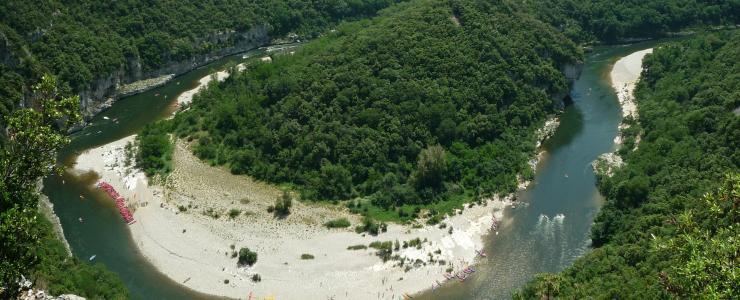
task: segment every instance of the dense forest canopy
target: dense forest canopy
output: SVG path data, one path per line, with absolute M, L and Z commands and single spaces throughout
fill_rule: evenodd
M 562 298 L 586 298 L 593 295 L 609 298 L 631 297 L 649 299 L 672 297 L 683 298 L 703 297 L 721 299 L 737 299 L 740 295 L 737 278 L 740 229 L 740 195 L 740 118 L 732 111 L 740 106 L 738 94 L 740 83 L 740 32 L 701 36 L 660 46 L 644 60 L 644 70 L 636 91 L 640 122 L 632 125 L 622 151 L 626 164 L 611 177 L 600 177 L 599 188 L 608 200 L 592 227 L 592 238 L 595 249 L 559 275 L 545 275 L 526 287 L 519 295 L 525 298 L 546 295 Z M 644 134 L 637 150 L 632 151 L 637 133 Z
M 740 20 L 740 1 L 734 0 L 655 0 L 651 1 L 639 0 L 618 1 L 608 0 L 538 0 L 534 1 L 521 1 L 527 11 L 562 31 L 565 35 L 577 42 L 594 42 L 598 41 L 612 43 L 637 38 L 651 38 L 663 36 L 668 33 L 680 31 L 688 27 L 699 27 L 724 25 L 735 26 Z
M 357 196 L 370 196 L 376 207 L 391 208 L 405 204 L 425 204 L 468 192 L 492 193 L 514 191 L 517 174 L 528 170 L 527 162 L 534 150 L 534 132 L 555 109 L 552 95 L 563 94 L 570 87 L 561 69 L 567 64 L 578 64 L 582 54 L 576 46 L 550 27 L 526 15 L 519 14 L 506 5 L 496 5 L 486 1 L 448 1 L 427 0 L 401 4 L 373 19 L 344 25 L 327 37 L 316 40 L 294 55 L 276 56 L 273 63 L 256 65 L 218 85 L 213 85 L 194 99 L 191 109 L 178 115 L 169 126 L 173 131 L 194 141 L 194 153 L 217 164 L 227 164 L 235 174 L 245 173 L 271 182 L 296 184 L 307 199 L 345 200 Z
M 263 25 L 273 38 L 295 33 L 302 38 L 319 38 L 294 56 L 275 57 L 275 63 L 256 65 L 197 96 L 190 110 L 170 121 L 148 127 L 141 135 L 138 161 L 150 175 L 168 171 L 169 132 L 190 141 L 199 157 L 272 182 L 291 183 L 311 199 L 344 199 L 365 195 L 374 208 L 407 217 L 407 213 L 390 209 L 397 206 L 426 205 L 515 189 L 516 173 L 530 174 L 525 162 L 534 150 L 534 131 L 554 109 L 551 97 L 569 88 L 560 68 L 582 58 L 574 43 L 613 42 L 636 37 L 653 37 L 692 27 L 736 24 L 740 15 L 738 0 L 701 1 L 509 0 L 392 0 L 66 1 L 0 1 L 0 173 L 0 297 L 11 297 L 20 275 L 29 275 L 52 294 L 74 293 L 91 298 L 126 298 L 126 291 L 119 279 L 99 265 L 91 266 L 68 256 L 38 211 L 37 180 L 52 173 L 56 151 L 67 143 L 61 124 L 49 121 L 64 115 L 77 120 L 70 96 L 88 88 L 93 80 L 125 67 L 129 58 L 137 57 L 144 72 L 231 46 L 238 41 L 230 34 Z M 702 293 L 719 297 L 737 298 L 725 264 L 733 252 L 737 261 L 737 174 L 720 181 L 738 167 L 738 118 L 729 112 L 738 106 L 738 34 L 720 34 L 663 47 L 647 59 L 648 70 L 638 90 L 642 123 L 633 125 L 623 151 L 629 164 L 611 178 L 601 178 L 600 187 L 609 200 L 592 233 L 597 249 L 561 275 L 547 275 L 526 288 L 521 295 L 542 297 L 555 290 L 564 298 L 595 295 L 617 296 L 639 292 L 649 298 L 668 295 L 683 297 Z M 28 97 L 52 106 L 47 111 L 18 108 Z M 340 25 L 334 33 L 327 32 L 343 21 L 371 17 L 389 6 L 378 18 Z M 645 134 L 637 152 L 628 152 L 640 130 Z M 56 74 L 58 82 L 46 76 L 40 89 L 31 88 L 47 73 Z
M 0 90 L 0 112 L 6 111 L 21 102 L 22 96 L 31 89 L 24 89 L 47 72 L 57 75 L 62 85 L 75 93 L 85 90 L 95 80 L 127 66 L 127 59 L 137 57 L 144 72 L 158 69 L 171 62 L 185 61 L 196 55 L 211 53 L 220 48 L 232 46 L 238 37 L 229 34 L 264 25 L 272 37 L 280 37 L 290 33 L 309 38 L 317 36 L 328 27 L 342 20 L 372 16 L 379 10 L 392 4 L 398 0 L 278 0 L 261 1 L 249 0 L 213 1 L 55 1 L 32 1 L 0 1 Z

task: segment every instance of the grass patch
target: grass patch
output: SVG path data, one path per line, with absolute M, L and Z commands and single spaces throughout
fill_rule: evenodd
M 324 225 L 328 228 L 345 228 L 350 226 L 351 225 L 349 221 L 345 218 L 340 218 L 332 220 L 331 220 L 325 223 Z
M 385 209 L 372 204 L 369 199 L 355 200 L 347 202 L 347 206 L 351 212 L 365 216 L 379 222 L 393 222 L 405 224 L 409 223 L 419 218 L 422 211 L 430 211 L 437 212 L 433 215 L 439 215 L 440 218 L 432 222 L 440 220 L 443 215 L 454 215 L 455 210 L 463 208 L 468 204 L 473 202 L 476 198 L 473 191 L 465 191 L 465 193 L 455 195 L 444 200 L 429 204 L 423 205 L 410 205 L 408 204 L 390 209 Z

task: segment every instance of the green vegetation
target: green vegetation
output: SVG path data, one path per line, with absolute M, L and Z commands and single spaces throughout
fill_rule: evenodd
M 310 254 L 302 254 L 301 257 L 302 260 L 307 260 L 314 259 L 314 256 Z
M 366 232 L 372 235 L 377 235 L 382 232 L 387 232 L 387 223 L 377 223 L 373 218 L 369 217 L 364 217 L 361 225 L 355 226 L 355 232 L 360 233 Z
M 276 56 L 272 64 L 261 64 L 208 89 L 195 97 L 190 110 L 178 114 L 170 127 L 176 135 L 193 137 L 195 155 L 212 163 L 227 165 L 234 174 L 246 174 L 275 183 L 288 183 L 297 188 L 305 199 L 342 200 L 365 195 L 375 209 L 367 211 L 370 216 L 387 213 L 390 219 L 399 217 L 394 208 L 409 205 L 427 206 L 452 201 L 461 203 L 483 194 L 513 191 L 516 187 L 516 173 L 531 175 L 526 161 L 534 153 L 535 131 L 548 115 L 557 112 L 550 96 L 567 91 L 568 83 L 560 68 L 579 60 L 582 56 L 576 46 L 550 27 L 526 15 L 519 15 L 507 7 L 482 1 L 454 1 L 425 0 L 400 4 L 383 11 L 378 18 L 341 25 L 337 31 L 308 44 L 293 56 Z M 441 204 L 447 213 L 454 207 Z
M 238 265 L 242 266 L 245 265 L 252 266 L 257 260 L 257 253 L 252 251 L 249 248 L 245 247 L 239 250 L 238 261 Z
M 233 219 L 237 217 L 241 214 L 241 210 L 234 208 L 233 208 L 229 210 L 228 214 L 231 219 Z
M 339 218 L 337 219 L 331 220 L 325 223 L 324 225 L 328 228 L 345 228 L 351 226 L 351 223 L 345 218 Z
M 155 70 L 171 62 L 182 62 L 198 55 L 212 54 L 221 49 L 234 46 L 248 39 L 233 32 L 245 32 L 253 27 L 263 25 L 270 36 L 279 37 L 293 31 L 303 37 L 314 37 L 341 20 L 372 16 L 378 10 L 392 4 L 396 0 L 336 0 L 332 1 L 284 0 L 255 1 L 249 0 L 237 0 L 213 2 L 169 1 L 112 1 L 25 1 L 11 0 L 0 2 L 0 40 L 9 40 L 17 63 L 12 67 L 17 73 L 0 77 L 2 90 L 19 99 L 22 85 L 3 85 L 23 82 L 23 78 L 38 78 L 40 72 L 47 71 L 59 76 L 61 81 L 75 92 L 83 90 L 95 79 L 121 69 L 127 69 L 139 61 L 143 72 Z
M 68 256 L 64 247 L 55 237 L 50 224 L 38 212 L 39 196 L 36 189 L 38 180 L 61 170 L 55 166 L 57 151 L 68 143 L 69 139 L 62 134 L 66 128 L 80 119 L 77 97 L 65 97 L 60 94 L 56 79 L 51 76 L 44 76 L 38 85 L 34 87 L 33 95 L 38 99 L 34 105 L 40 109 L 17 109 L 3 117 L 4 130 L 0 130 L 0 298 L 15 298 L 21 276 L 26 276 L 55 294 L 72 293 L 86 297 L 101 298 L 127 298 L 127 293 L 119 279 L 100 265 L 90 265 Z
M 168 133 L 161 127 L 154 125 L 146 125 L 136 137 L 136 142 L 138 149 L 136 157 L 137 167 L 144 171 L 149 176 L 153 176 L 157 175 L 164 176 L 168 174 L 172 169 L 171 160 L 174 145 L 171 141 Z
M 539 0 L 522 2 L 528 12 L 562 31 L 565 35 L 577 42 L 590 42 L 594 41 L 609 42 L 616 42 L 632 38 L 643 38 L 660 37 L 672 32 L 676 32 L 688 27 L 703 27 L 717 25 L 728 25 L 733 26 L 740 22 L 740 2 L 732 0 L 709 1 L 701 0 L 620 1 L 604 0 Z
M 349 250 L 362 250 L 367 249 L 367 246 L 365 245 L 353 245 L 346 248 Z
M 740 85 L 740 34 L 736 31 L 701 36 L 660 46 L 644 60 L 645 70 L 636 90 L 640 121 L 633 125 L 624 144 L 625 165 L 611 177 L 599 177 L 599 188 L 607 199 L 592 228 L 592 238 L 595 249 L 562 273 L 542 275 L 519 292 L 517 298 L 587 298 L 594 295 L 605 298 L 639 298 L 643 299 L 684 298 L 733 299 L 740 297 L 737 275 L 738 254 L 740 250 L 740 221 L 737 209 L 740 202 L 740 136 L 740 119 L 733 112 L 740 104 L 737 92 Z M 643 134 L 638 150 L 632 151 L 637 133 Z
M 90 264 L 69 256 L 63 244 L 54 233 L 50 223 L 39 215 L 38 230 L 41 245 L 32 253 L 39 258 L 38 265 L 34 268 L 31 275 L 36 281 L 36 286 L 43 288 L 52 295 L 58 295 L 71 293 L 88 298 L 111 299 L 125 299 L 127 294 L 125 287 L 115 274 L 109 271 L 100 263 Z
M 279 197 L 275 201 L 275 205 L 268 206 L 267 211 L 270 213 L 274 213 L 278 217 L 285 217 L 290 214 L 290 209 L 292 206 L 292 197 L 289 192 L 283 191 Z

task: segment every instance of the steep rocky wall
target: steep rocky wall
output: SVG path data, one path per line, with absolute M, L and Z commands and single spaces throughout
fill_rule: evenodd
M 95 79 L 88 88 L 80 93 L 80 106 L 84 116 L 87 119 L 107 108 L 120 97 L 126 95 L 121 95 L 118 90 L 120 86 L 141 80 L 153 78 L 171 74 L 175 76 L 182 74 L 220 58 L 255 48 L 270 42 L 266 26 L 256 26 L 245 32 L 231 32 L 215 34 L 206 38 L 211 43 L 222 44 L 233 39 L 233 46 L 221 48 L 211 53 L 195 56 L 185 61 L 171 62 L 162 68 L 150 71 L 143 71 L 139 57 L 129 57 L 124 65 L 118 70 Z
M 561 66 L 561 71 L 565 76 L 569 84 L 569 88 L 566 90 L 552 95 L 551 98 L 556 108 L 561 109 L 565 107 L 566 103 L 566 99 L 569 95 L 573 85 L 580 76 L 583 68 L 583 62 L 578 61 Z

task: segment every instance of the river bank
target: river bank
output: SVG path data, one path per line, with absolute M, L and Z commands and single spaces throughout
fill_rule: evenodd
M 343 217 L 355 225 L 360 223 L 359 217 L 339 207 L 295 202 L 291 215 L 284 219 L 276 218 L 266 210 L 281 193 L 276 187 L 251 180 L 245 176 L 233 176 L 226 170 L 209 166 L 193 156 L 185 143 L 177 140 L 173 158 L 173 173 L 162 183 L 150 185 L 143 174 L 127 163 L 126 144 L 133 142 L 136 136 L 129 137 L 88 150 L 78 156 L 74 172 L 80 174 L 92 171 L 111 184 L 126 198 L 137 222 L 129 227 L 137 248 L 156 268 L 172 279 L 194 290 L 210 294 L 239 298 L 251 293 L 255 296 L 275 296 L 292 299 L 306 296 L 364 299 L 393 298 L 426 290 L 446 281 L 444 273 L 456 273 L 475 263 L 478 257 L 477 251 L 483 249 L 483 238 L 490 230 L 494 217 L 501 221 L 504 209 L 512 204 L 513 194 L 484 200 L 484 205 L 471 206 L 444 220 L 442 225 L 416 228 L 406 225 L 389 224 L 388 231 L 376 236 L 355 234 L 351 229 L 327 229 L 322 225 L 327 221 Z M 393 258 L 385 262 L 376 255 L 377 249 L 347 250 L 351 246 L 398 241 L 399 248 L 393 251 Z M 193 96 L 213 80 L 224 80 L 229 74 L 222 71 L 201 78 L 196 87 L 180 94 L 176 102 L 184 106 L 191 101 Z M 248 247 L 259 254 L 258 261 L 253 267 L 237 267 L 233 253 L 243 247 Z M 557 118 L 550 118 L 538 133 L 538 149 L 541 141 L 553 134 L 558 125 Z M 542 150 L 530 163 L 534 167 L 542 155 Z M 254 282 L 251 277 L 258 273 L 262 281 Z M 301 259 L 302 254 L 311 254 L 313 259 Z M 520 189 L 526 188 L 528 182 L 520 181 Z M 234 218 L 229 216 L 230 211 L 236 211 Z M 413 244 L 409 247 L 400 247 L 404 244 Z
M 639 118 L 636 104 L 634 96 L 634 90 L 642 72 L 642 62 L 645 56 L 653 52 L 653 48 L 650 48 L 635 52 L 621 58 L 615 62 L 609 74 L 611 85 L 615 92 L 621 108 L 623 120 L 618 126 L 619 134 L 614 138 L 614 143 L 617 148 L 621 145 L 623 140 L 622 135 L 623 131 L 629 128 L 628 120 L 636 120 Z M 619 167 L 624 164 L 622 158 L 615 151 L 603 154 L 593 163 L 593 167 L 596 172 L 610 177 L 614 169 Z M 639 143 L 639 135 L 635 146 Z
M 93 170 L 128 198 L 137 222 L 129 227 L 141 253 L 167 276 L 195 290 L 216 295 L 243 298 L 251 293 L 255 296 L 275 296 L 279 298 L 297 299 L 307 295 L 318 298 L 355 299 L 397 298 L 404 293 L 414 294 L 445 280 L 444 273 L 450 268 L 457 272 L 474 263 L 478 250 L 482 249 L 482 237 L 491 227 L 493 218 L 502 219 L 503 208 L 511 204 L 511 196 L 486 200 L 486 204 L 467 208 L 462 212 L 443 221 L 446 227 L 426 226 L 420 228 L 391 224 L 386 232 L 376 236 L 356 234 L 350 229 L 326 229 L 323 223 L 343 216 L 356 225 L 360 219 L 341 208 L 295 201 L 290 215 L 285 218 L 276 218 L 266 210 L 281 193 L 277 187 L 254 181 L 245 176 L 233 176 L 226 170 L 205 164 L 191 154 L 185 143 L 179 141 L 173 155 L 174 171 L 162 186 L 149 186 L 139 172 L 124 166 L 125 146 L 133 136 L 80 154 L 75 169 L 80 171 Z M 347 250 L 352 245 L 366 245 L 378 241 L 408 243 L 416 239 L 421 240 L 420 246 L 403 247 L 393 253 L 399 257 L 385 262 L 375 254 L 377 249 Z M 242 247 L 248 247 L 258 253 L 258 261 L 253 267 L 238 267 L 232 253 Z M 228 214 L 231 209 L 240 211 L 233 219 Z M 251 279 L 254 274 L 260 274 L 261 282 L 255 282 Z M 302 254 L 311 254 L 313 259 L 301 259 Z

